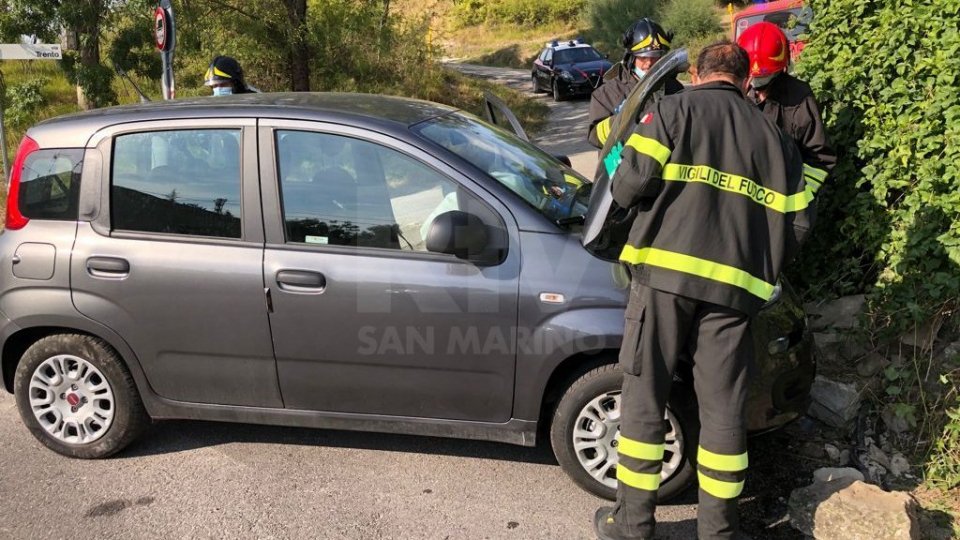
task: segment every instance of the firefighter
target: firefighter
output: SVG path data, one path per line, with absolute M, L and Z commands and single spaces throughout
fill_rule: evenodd
M 760 22 L 748 27 L 738 39 L 738 44 L 747 51 L 750 61 L 750 90 L 747 96 L 760 107 L 764 115 L 775 123 L 797 143 L 803 158 L 809 181 L 818 187 L 823 184 L 836 162 L 836 156 L 827 139 L 818 105 L 808 84 L 787 73 L 790 54 L 789 41 L 778 25 L 768 22 Z
M 214 96 L 220 96 L 234 94 L 254 93 L 256 91 L 246 84 L 241 66 L 237 60 L 228 56 L 217 56 L 211 62 L 205 75 L 205 85 L 212 88 Z
M 738 534 L 737 499 L 743 488 L 748 461 L 744 427 L 744 407 L 754 352 L 750 328 L 751 318 L 774 296 L 779 273 L 796 252 L 811 223 L 811 190 L 805 185 L 802 161 L 795 145 L 745 97 L 749 64 L 746 52 L 734 43 L 720 42 L 704 48 L 697 61 L 698 84 L 679 94 L 664 97 L 644 113 L 623 148 L 620 162 L 612 177 L 612 194 L 617 207 L 638 210 L 620 258 L 630 270 L 632 280 L 620 357 L 624 378 L 621 399 L 617 505 L 598 509 L 594 517 L 595 531 L 600 539 L 654 539 L 654 515 L 664 452 L 664 410 L 679 357 L 691 357 L 701 425 L 697 458 L 699 484 L 698 533 L 700 539 L 730 539 Z
M 648 18 L 637 20 L 622 36 L 622 41 L 625 51 L 622 61 L 609 71 L 605 77 L 603 85 L 593 92 L 589 110 L 588 142 L 601 149 L 610 131 L 612 116 L 616 114 L 631 91 L 652 66 L 669 50 L 672 33 L 666 32 L 659 24 Z M 665 94 L 677 93 L 684 88 L 675 78 L 669 77 L 665 84 Z

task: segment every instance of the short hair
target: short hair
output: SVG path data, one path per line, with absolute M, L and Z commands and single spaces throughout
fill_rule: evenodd
M 707 46 L 700 51 L 697 60 L 697 74 L 701 78 L 720 73 L 728 74 L 738 81 L 742 81 L 747 77 L 749 70 L 749 58 L 747 52 L 738 45 L 728 40 L 723 40 Z

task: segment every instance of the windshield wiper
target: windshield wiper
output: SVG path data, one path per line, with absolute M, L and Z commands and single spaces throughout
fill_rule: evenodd
M 567 227 L 573 225 L 582 225 L 585 221 L 585 216 L 581 215 L 571 216 L 555 220 L 556 225 L 563 227 Z

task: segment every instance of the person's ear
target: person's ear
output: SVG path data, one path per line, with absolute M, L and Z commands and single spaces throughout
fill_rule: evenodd
M 744 95 L 747 95 L 749 90 L 751 77 L 747 77 L 743 79 L 742 79 L 739 84 L 738 86 L 740 87 L 741 91 Z
M 691 83 L 695 86 L 700 84 L 698 74 L 696 67 L 691 65 L 687 72 L 690 74 L 691 79 Z

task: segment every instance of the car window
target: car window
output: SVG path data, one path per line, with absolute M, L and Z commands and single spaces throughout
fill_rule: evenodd
M 741 35 L 743 31 L 754 24 L 761 22 L 769 22 L 778 25 L 784 32 L 790 41 L 795 41 L 808 32 L 808 27 L 809 21 L 802 8 L 796 8 L 774 12 L 754 15 L 742 18 L 737 21 L 737 38 Z
M 113 229 L 120 230 L 233 238 L 241 238 L 241 222 L 240 129 L 201 129 L 190 130 L 157 131 L 119 135 L 115 139 L 113 148 L 111 194 L 111 219 Z
M 545 54 L 544 63 L 549 62 L 552 60 L 553 56 L 553 49 L 548 48 Z
M 21 176 L 21 182 L 18 201 L 21 212 L 26 218 L 53 220 L 77 220 L 77 212 L 83 153 L 82 149 L 49 149 L 35 151 L 29 154 L 24 161 Z
M 586 62 L 601 60 L 604 58 L 594 49 L 589 47 L 579 47 L 577 48 L 566 49 L 557 51 L 555 57 L 555 63 L 560 64 Z
M 542 50 L 538 58 L 542 62 L 546 60 L 548 51 L 551 50 L 548 48 L 544 48 L 546 49 Z
M 444 212 L 463 209 L 467 193 L 454 182 L 429 166 L 399 151 L 371 142 L 334 134 L 285 130 L 277 130 L 276 135 L 278 169 L 286 238 L 287 242 L 312 244 L 382 248 L 409 251 L 426 252 L 425 239 L 432 219 Z

